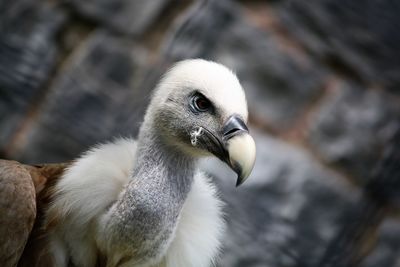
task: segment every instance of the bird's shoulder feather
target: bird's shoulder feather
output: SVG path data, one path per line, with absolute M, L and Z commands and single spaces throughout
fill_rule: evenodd
M 68 163 L 33 165 L 35 166 L 21 164 L 17 162 L 5 161 L 0 161 L 0 180 L 4 180 L 8 176 L 14 180 L 15 185 L 19 184 L 24 186 L 16 186 L 15 189 L 25 189 L 23 190 L 18 190 L 15 195 L 7 200 L 14 204 L 7 206 L 14 214 L 12 221 L 7 224 L 0 223 L 8 228 L 8 233 L 4 237 L 11 239 L 15 242 L 21 242 L 20 234 L 25 233 L 28 239 L 26 243 L 22 243 L 23 254 L 17 259 L 19 267 L 30 266 L 54 266 L 52 259 L 48 252 L 48 241 L 46 231 L 42 229 L 43 213 L 50 200 L 49 196 L 52 188 L 64 170 Z M 14 247 L 12 256 L 22 251 Z M 2 246 L 1 252 L 8 253 Z M 16 264 L 2 264 L 6 266 L 13 266 Z M 16 232 L 11 235 L 11 229 Z M 29 216 L 30 226 L 28 224 L 28 216 Z M 8 243 L 3 241 L 3 245 Z M 8 187 L 2 187 L 4 190 Z M 3 193 L 1 196 L 6 197 Z M 23 226 L 22 229 L 17 227 Z
M 34 185 L 28 171 L 20 163 L 13 161 L 0 160 L 0 242 L 0 266 L 15 266 L 19 260 L 29 236 L 31 230 L 36 216 L 35 189 Z

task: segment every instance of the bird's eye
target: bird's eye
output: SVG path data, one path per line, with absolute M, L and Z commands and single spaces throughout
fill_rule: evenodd
M 210 102 L 207 98 L 200 94 L 195 94 L 192 99 L 192 107 L 198 112 L 204 112 L 208 111 L 211 107 L 211 103 Z

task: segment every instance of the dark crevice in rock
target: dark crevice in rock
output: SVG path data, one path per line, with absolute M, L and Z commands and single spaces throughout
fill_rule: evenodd
M 69 14 L 70 20 L 73 23 L 75 23 L 87 26 L 92 28 L 99 27 L 102 25 L 96 20 L 83 14 L 74 8 L 74 6 L 70 3 L 72 2 L 65 1 L 67 2 L 62 2 L 58 5 L 62 8 Z
M 368 86 L 368 81 L 367 81 L 363 78 L 362 74 L 357 71 L 354 67 L 348 64 L 343 60 L 335 55 L 326 55 L 323 59 L 326 65 L 330 67 L 336 74 L 345 78 L 345 79 L 349 79 L 362 84 Z

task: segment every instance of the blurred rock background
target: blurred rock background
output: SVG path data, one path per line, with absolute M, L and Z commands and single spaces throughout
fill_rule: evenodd
M 296 0 L 242 1 L 216 0 L 212 1 L 132 0 L 1 0 L 0 5 L 0 157 L 29 163 L 58 162 L 73 159 L 90 146 L 120 136 L 136 136 L 152 90 L 165 70 L 178 60 L 197 57 L 216 60 L 235 70 L 243 84 L 248 98 L 251 126 L 257 142 L 258 156 L 254 172 L 246 184 L 238 189 L 234 188 L 233 174 L 222 165 L 214 161 L 205 162 L 204 167 L 215 179 L 226 202 L 228 232 L 217 267 L 315 266 L 346 220 L 346 212 L 362 198 L 361 193 L 386 143 L 393 133 L 400 110 L 400 2 L 393 0 L 378 1 Z M 360 264 L 366 267 L 400 267 L 400 223 L 398 208 L 394 207 L 386 214 L 376 233 L 377 245 Z

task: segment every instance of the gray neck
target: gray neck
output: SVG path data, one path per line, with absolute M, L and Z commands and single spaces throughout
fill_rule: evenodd
M 148 131 L 142 131 L 139 136 L 137 152 L 137 158 L 135 166 L 132 172 L 132 180 L 129 184 L 133 186 L 140 185 L 151 185 L 155 187 L 151 189 L 153 190 L 163 191 L 162 195 L 167 194 L 174 198 L 174 203 L 179 203 L 184 201 L 192 183 L 195 164 L 195 160 L 190 156 L 183 152 L 175 146 L 168 144 L 163 139 L 163 137 L 159 136 L 149 129 Z
M 138 259 L 154 258 L 165 249 L 176 226 L 180 212 L 193 182 L 193 176 L 195 169 L 195 160 L 182 152 L 178 148 L 168 144 L 162 137 L 154 133 L 151 126 L 143 125 L 139 136 L 136 163 L 131 175 L 131 179 L 127 186 L 125 191 L 113 208 L 111 223 L 114 227 L 114 231 L 118 231 L 118 242 L 130 245 L 137 253 Z M 137 241 L 141 239 L 143 243 Z

